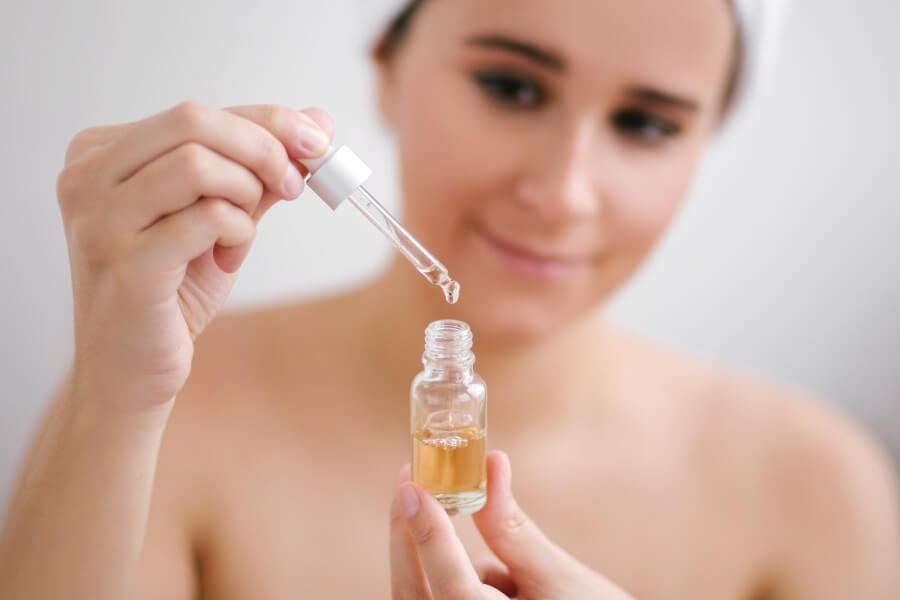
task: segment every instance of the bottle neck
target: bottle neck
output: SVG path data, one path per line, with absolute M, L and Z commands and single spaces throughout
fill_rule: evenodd
M 474 375 L 474 356 L 469 361 L 445 360 L 432 360 L 423 356 L 424 371 L 429 379 L 445 379 L 451 381 L 459 381 L 466 382 L 471 380 Z
M 437 377 L 441 376 L 456 380 L 467 380 L 472 378 L 475 358 L 472 352 L 472 332 L 468 325 L 462 321 L 450 320 L 441 320 L 430 323 L 426 329 L 425 336 L 425 350 L 422 358 L 426 373 L 430 376 Z

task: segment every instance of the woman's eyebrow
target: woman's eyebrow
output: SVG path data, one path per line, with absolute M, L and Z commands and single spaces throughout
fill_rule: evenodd
M 566 68 L 564 60 L 553 52 L 527 41 L 500 34 L 486 34 L 468 37 L 465 41 L 466 45 L 504 50 L 518 55 L 546 67 L 561 73 L 565 72 Z M 640 86 L 629 88 L 627 92 L 631 98 L 648 103 L 664 105 L 692 112 L 699 110 L 699 103 L 691 99 L 649 87 Z
M 641 101 L 652 104 L 659 104 L 694 112 L 699 109 L 699 103 L 694 100 L 652 88 L 646 87 L 632 87 L 627 90 L 627 95 L 635 100 Z
M 551 51 L 544 49 L 533 43 L 503 35 L 495 34 L 469 36 L 465 41 L 466 45 L 505 50 L 528 59 L 540 65 L 562 73 L 565 69 L 565 63 L 561 57 Z

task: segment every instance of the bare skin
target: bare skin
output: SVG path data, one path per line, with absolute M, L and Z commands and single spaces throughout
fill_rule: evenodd
M 376 61 L 380 107 L 398 142 L 407 224 L 463 284 L 462 300 L 452 308 L 406 264 L 396 263 L 377 283 L 343 296 L 215 320 L 265 209 L 303 187 L 294 160 L 318 156 L 332 129 L 324 113 L 268 106 L 216 109 L 191 101 L 139 122 L 89 129 L 74 139 L 58 186 L 75 289 L 75 363 L 23 471 L 0 542 L 0 597 L 194 598 L 387 596 L 392 585 L 388 566 L 389 508 L 398 467 L 408 460 L 407 397 L 427 321 L 454 316 L 470 323 L 476 336 L 477 368 L 490 387 L 489 445 L 510 454 L 517 500 L 547 537 L 585 566 L 567 573 L 621 597 L 608 580 L 640 598 L 895 598 L 900 588 L 896 483 L 883 455 L 865 435 L 815 402 L 752 380 L 699 365 L 608 327 L 596 311 L 641 263 L 678 209 L 705 145 L 717 126 L 735 31 L 732 15 L 721 0 L 634 1 L 559 0 L 550 14 L 541 0 L 427 0 L 399 51 Z M 488 551 L 474 527 L 458 518 L 459 536 L 479 565 Z M 525 547 L 537 565 L 546 546 Z
M 818 405 L 774 388 L 696 365 L 604 326 L 600 319 L 586 319 L 554 342 L 577 352 L 560 356 L 547 347 L 500 357 L 479 349 L 476 367 L 489 383 L 489 447 L 502 448 L 512 459 L 514 492 L 525 511 L 558 545 L 638 598 L 890 598 L 892 557 L 898 556 L 896 538 L 884 533 L 898 525 L 887 461 L 864 435 Z M 435 293 L 406 264 L 398 264 L 384 279 L 368 289 L 337 299 L 221 319 L 205 336 L 190 379 L 174 411 L 165 437 L 141 574 L 142 597 L 186 598 L 198 588 L 209 598 L 385 596 L 389 587 L 386 516 L 398 464 L 408 461 L 408 383 L 419 367 L 422 328 L 399 324 L 417 320 L 406 312 L 386 310 L 384 321 L 368 317 L 401 287 L 415 296 Z M 468 518 L 456 518 L 459 534 L 475 562 L 490 562 L 490 554 Z M 836 528 L 831 504 L 838 497 L 869 517 L 869 523 Z
M 787 393 L 692 364 L 589 319 L 559 339 L 585 358 L 574 361 L 539 349 L 501 358 L 479 349 L 477 368 L 490 383 L 490 446 L 507 450 L 514 465 L 514 490 L 520 503 L 550 539 L 639 598 L 840 598 L 867 590 L 864 597 L 889 598 L 896 547 L 894 489 L 884 458 L 859 431 L 819 406 Z M 420 333 L 397 316 L 420 317 L 385 309 L 385 320 L 367 318 L 401 287 L 415 296 L 436 293 L 400 263 L 382 281 L 367 289 L 338 299 L 221 318 L 202 338 L 188 384 L 180 395 L 166 428 L 133 598 L 204 598 L 385 597 L 389 588 L 386 516 L 397 466 L 408 459 L 407 384 L 419 367 Z M 468 519 L 453 520 L 476 564 L 496 564 Z M 842 525 L 832 501 L 869 519 Z

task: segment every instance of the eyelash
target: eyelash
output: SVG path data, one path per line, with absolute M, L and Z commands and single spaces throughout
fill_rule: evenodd
M 493 71 L 480 71 L 473 74 L 473 79 L 477 86 L 493 101 L 513 110 L 534 110 L 543 107 L 549 101 L 549 94 L 543 85 L 530 77 Z M 681 127 L 670 121 L 659 117 L 644 109 L 634 108 L 623 108 L 616 111 L 610 118 L 610 122 L 617 132 L 641 144 L 652 145 L 677 136 L 681 133 Z
M 544 87 L 536 81 L 530 78 L 518 75 L 495 72 L 482 72 L 474 73 L 473 79 L 480 89 L 492 100 L 513 109 L 536 109 L 547 103 L 548 95 Z
M 615 129 L 624 135 L 638 142 L 650 145 L 663 142 L 667 139 L 677 137 L 681 132 L 681 127 L 670 121 L 659 117 L 644 109 L 630 108 L 618 109 L 612 116 L 610 120 Z

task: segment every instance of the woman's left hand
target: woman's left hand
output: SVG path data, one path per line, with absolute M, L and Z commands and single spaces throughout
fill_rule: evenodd
M 593 598 L 601 600 L 623 600 L 632 598 L 613 583 L 576 560 L 549 540 L 519 508 L 510 491 L 510 468 L 507 456 L 503 452 L 494 451 L 488 454 L 488 492 L 486 506 L 472 517 L 485 542 L 504 564 L 504 568 L 488 568 L 479 573 L 471 562 L 446 513 L 436 499 L 418 485 L 406 480 L 398 487 L 391 510 L 391 536 L 390 540 L 392 592 L 393 599 L 460 600 L 503 599 L 514 597 L 524 600 L 555 598 Z

